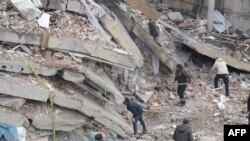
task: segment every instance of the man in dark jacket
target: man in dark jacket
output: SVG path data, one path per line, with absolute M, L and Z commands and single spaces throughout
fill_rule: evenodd
M 188 82 L 189 84 L 191 81 L 191 77 L 186 73 L 188 72 L 184 71 L 183 66 L 181 64 L 177 64 L 176 69 L 174 82 L 174 84 L 177 80 L 178 84 L 177 92 L 180 99 L 180 103 L 183 105 L 185 105 L 185 102 L 186 104 L 184 93 Z
M 126 97 L 124 103 L 125 104 L 127 105 L 127 109 L 133 113 L 133 123 L 134 135 L 138 134 L 137 133 L 137 123 L 139 120 L 143 128 L 143 133 L 146 133 L 147 129 L 146 131 L 146 126 L 142 116 L 143 114 L 143 108 L 137 103 L 133 101 Z
M 248 99 L 247 103 L 248 113 L 249 111 L 248 116 L 248 125 L 250 125 L 250 93 Z
M 155 22 L 156 21 L 153 21 L 151 20 L 148 25 L 150 34 L 155 40 L 157 36 L 158 38 L 159 35 L 157 26 Z
M 174 132 L 173 139 L 176 141 L 193 141 L 193 138 L 192 131 L 191 127 L 188 126 L 189 121 L 188 119 L 184 119 L 183 122 L 183 124 L 178 126 L 177 127 Z

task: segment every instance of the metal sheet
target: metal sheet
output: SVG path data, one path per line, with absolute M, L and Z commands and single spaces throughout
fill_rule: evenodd
M 226 30 L 230 27 L 231 27 L 231 23 L 218 11 L 216 10 L 215 9 L 213 18 L 215 23 L 214 22 L 213 26 L 217 32 L 218 31 L 220 33 L 224 32 Z

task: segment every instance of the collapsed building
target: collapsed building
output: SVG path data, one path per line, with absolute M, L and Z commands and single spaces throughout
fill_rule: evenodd
M 220 94 L 222 89 L 213 89 L 209 83 L 213 76 L 208 70 L 213 59 L 220 57 L 224 59 L 227 65 L 243 73 L 239 75 L 234 73 L 230 75 L 232 92 L 240 95 L 232 97 L 234 104 L 243 105 L 237 101 L 244 101 L 249 79 L 250 66 L 249 61 L 249 36 L 246 29 L 239 31 L 222 14 L 223 8 L 215 10 L 210 20 L 201 14 L 207 13 L 206 4 L 199 4 L 200 8 L 195 14 L 201 13 L 199 18 L 183 15 L 182 9 L 192 11 L 197 4 L 189 2 L 189 7 L 182 2 L 176 4 L 177 1 L 166 1 L 157 5 L 139 0 L 127 0 L 121 1 L 117 0 L 103 1 L 83 0 L 2 0 L 0 4 L 0 54 L 1 86 L 0 90 L 1 98 L 0 122 L 26 128 L 27 139 L 32 140 L 64 140 L 87 140 L 87 133 L 105 130 L 118 140 L 136 140 L 131 137 L 132 127 L 129 123 L 130 115 L 124 112 L 125 108 L 123 104 L 124 96 L 135 97 L 146 106 L 148 121 L 158 120 L 162 122 L 178 123 L 181 119 L 174 116 L 183 117 L 189 115 L 190 119 L 199 121 L 208 118 L 202 111 L 198 109 L 196 103 L 188 107 L 193 108 L 188 115 L 186 110 L 178 108 L 176 113 L 167 108 L 176 107 L 174 103 L 176 98 L 173 94 L 172 88 L 168 86 L 161 89 L 153 89 L 160 84 L 171 84 L 176 64 L 183 64 L 189 69 L 195 82 L 192 87 L 187 90 L 187 98 L 196 100 L 205 94 L 200 103 L 205 103 L 199 107 L 210 110 L 208 113 L 214 117 L 217 125 L 210 128 L 208 132 L 215 128 L 219 131 L 225 119 L 230 123 L 238 121 L 246 122 L 243 116 L 238 117 L 246 112 L 246 108 L 232 116 L 236 107 L 230 107 L 228 112 L 223 111 L 226 104 L 221 102 L 223 98 Z M 152 134 L 139 137 L 145 140 L 171 140 L 172 129 L 159 125 L 152 129 Z M 154 38 L 149 34 L 148 23 L 154 21 L 157 29 L 158 38 Z M 195 135 L 196 139 L 207 134 L 207 132 L 200 133 L 201 128 L 206 125 L 194 125 L 197 130 Z M 169 119 L 155 113 L 164 113 L 163 109 L 170 113 Z M 223 138 L 221 134 L 210 133 L 219 140 Z M 242 84 L 241 78 L 248 78 L 243 89 Z M 208 103 L 212 101 L 216 105 L 224 105 L 217 108 Z M 208 29 L 211 19 L 213 30 Z M 190 49 L 183 52 L 183 48 Z M 162 136 L 163 131 L 168 134 Z

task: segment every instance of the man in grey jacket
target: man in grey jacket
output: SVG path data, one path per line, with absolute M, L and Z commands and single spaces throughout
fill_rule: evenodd
M 174 132 L 173 139 L 176 141 L 193 141 L 193 136 L 191 127 L 188 126 L 189 120 L 185 118 L 183 121 L 183 124 L 178 126 L 177 127 Z
M 216 75 L 214 80 L 214 84 L 215 88 L 218 88 L 218 83 L 219 79 L 223 79 L 225 86 L 226 96 L 229 96 L 229 80 L 228 76 L 229 74 L 228 69 L 226 64 L 223 60 L 222 58 L 217 58 L 212 68 L 213 71 L 216 71 Z

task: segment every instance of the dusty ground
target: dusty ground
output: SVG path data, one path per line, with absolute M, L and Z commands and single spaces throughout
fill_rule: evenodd
M 194 139 L 198 141 L 200 137 L 205 136 L 215 136 L 217 141 L 223 140 L 223 124 L 247 124 L 247 115 L 246 102 L 248 95 L 246 91 L 241 89 L 240 84 L 241 83 L 240 79 L 244 76 L 243 74 L 239 75 L 234 72 L 230 72 L 230 96 L 226 98 L 225 109 L 218 109 L 218 103 L 221 97 L 225 96 L 224 86 L 222 84 L 220 90 L 213 90 L 213 81 L 214 73 L 208 71 L 211 66 L 211 62 L 207 62 L 209 63 L 204 63 L 205 67 L 201 68 L 197 66 L 192 63 L 189 63 L 189 67 L 187 68 L 193 76 L 193 85 L 189 85 L 186 91 L 186 98 L 187 104 L 183 107 L 178 104 L 178 97 L 176 91 L 172 91 L 173 87 L 168 87 L 171 89 L 164 88 L 160 90 L 156 90 L 154 94 L 147 105 L 147 110 L 145 114 L 145 117 L 149 132 L 149 134 L 140 137 L 136 140 L 147 140 L 172 141 L 172 135 L 176 126 L 182 123 L 183 118 L 186 117 L 190 119 L 190 125 L 193 130 Z M 164 78 L 164 74 L 160 74 L 162 79 L 170 79 L 170 83 L 174 79 L 168 76 Z M 223 84 L 221 80 L 219 83 Z M 141 127 L 139 124 L 139 130 Z

